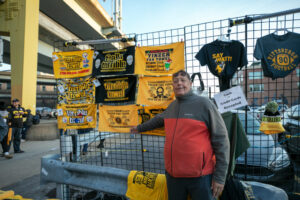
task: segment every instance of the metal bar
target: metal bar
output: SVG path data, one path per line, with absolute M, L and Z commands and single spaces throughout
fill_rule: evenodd
M 143 135 L 142 133 L 140 138 L 141 140 L 141 147 L 142 161 L 142 171 L 145 171 L 145 161 L 144 156 L 144 152 L 143 148 L 144 150 L 143 139 Z
M 65 42 L 64 45 L 65 47 L 72 46 L 88 44 L 90 45 L 103 44 L 117 42 L 134 42 L 132 41 L 136 42 L 136 38 L 134 37 L 132 38 L 127 38 L 111 39 L 107 39 L 91 40 L 81 41 L 79 42 L 75 41 L 69 42 Z
M 285 11 L 277 12 L 269 14 L 266 14 L 254 17 L 250 17 L 246 16 L 245 18 L 236 20 L 229 20 L 230 27 L 243 24 L 245 23 L 249 23 L 253 21 L 265 19 L 269 18 L 276 17 L 284 15 L 293 14 L 299 12 L 300 12 L 300 8 L 296 8 L 294 9 L 287 10 Z
M 188 72 L 187 67 L 187 54 L 186 39 L 186 33 L 187 35 L 186 30 L 186 25 L 184 28 L 184 52 L 185 60 L 184 58 L 185 62 L 185 71 Z
M 246 64 L 245 69 L 245 96 L 247 100 L 248 98 L 248 70 L 247 70 L 248 68 Z M 245 23 L 245 53 L 247 57 L 248 39 L 248 25 L 249 24 Z M 248 121 L 247 116 L 248 118 L 247 114 L 248 110 L 246 105 L 245 108 L 245 130 L 248 130 Z M 247 151 L 245 151 L 245 163 L 244 161 L 246 172 L 248 167 L 247 162 L 248 162 L 247 159 Z M 245 173 L 244 178 L 246 181 L 247 179 L 247 173 Z
M 57 160 L 57 155 L 47 155 L 42 158 L 41 165 L 41 183 L 53 182 L 61 184 L 71 185 L 88 189 L 119 195 L 125 196 L 127 189 L 127 178 L 129 174 L 128 170 L 107 167 L 103 167 L 84 164 L 80 164 L 67 162 L 64 162 Z

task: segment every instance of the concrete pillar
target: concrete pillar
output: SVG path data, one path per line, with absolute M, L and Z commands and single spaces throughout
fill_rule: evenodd
M 11 70 L 11 88 L 12 98 L 19 98 L 22 106 L 27 109 L 30 108 L 35 114 L 36 96 L 37 72 L 38 39 L 39 15 L 39 0 L 7 0 L 2 4 L 0 4 L 0 33 L 10 36 L 10 41 L 11 57 L 10 57 L 12 69 Z

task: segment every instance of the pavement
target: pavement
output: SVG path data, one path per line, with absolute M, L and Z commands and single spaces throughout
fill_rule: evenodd
M 3 157 L 0 157 L 0 189 L 5 191 L 9 190 L 13 190 L 16 194 L 20 195 L 25 198 L 38 199 L 40 200 L 50 198 L 56 197 L 51 193 L 55 192 L 55 184 L 51 183 L 46 185 L 40 185 L 40 174 L 41 160 L 42 156 L 49 154 L 59 154 L 59 141 L 57 138 L 56 140 L 42 141 L 27 141 L 21 143 L 21 149 L 25 151 L 24 153 L 13 154 L 13 149 L 12 145 L 10 150 L 13 155 L 13 159 L 7 159 Z M 41 123 L 47 123 L 46 121 Z

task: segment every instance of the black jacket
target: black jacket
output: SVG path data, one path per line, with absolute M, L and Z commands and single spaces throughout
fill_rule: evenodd
M 8 122 L 11 123 L 10 127 L 18 128 L 22 128 L 23 126 L 23 117 L 26 117 L 25 110 L 23 107 L 20 106 L 16 108 L 14 107 L 13 107 L 8 110 L 9 112 L 8 118 Z

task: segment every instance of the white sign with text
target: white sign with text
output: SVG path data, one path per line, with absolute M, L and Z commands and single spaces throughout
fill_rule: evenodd
M 215 95 L 214 94 L 214 98 L 218 107 L 219 112 L 222 113 L 226 112 L 248 105 L 244 94 L 241 87 L 239 86 L 237 86 L 221 92 Z

